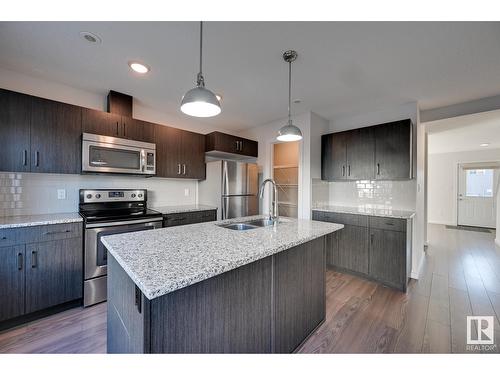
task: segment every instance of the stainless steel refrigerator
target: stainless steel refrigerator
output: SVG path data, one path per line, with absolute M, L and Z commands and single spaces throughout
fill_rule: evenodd
M 222 160 L 207 162 L 206 179 L 199 183 L 198 189 L 199 203 L 206 204 L 218 207 L 218 220 L 254 215 L 258 214 L 259 209 L 258 194 L 258 169 L 257 164 L 234 161 Z

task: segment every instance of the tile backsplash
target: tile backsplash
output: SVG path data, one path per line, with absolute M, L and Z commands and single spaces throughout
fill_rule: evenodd
M 312 202 L 313 206 L 326 204 L 344 206 L 368 206 L 380 208 L 407 210 L 414 210 L 416 198 L 416 180 L 389 181 L 365 180 L 338 182 L 329 182 L 318 179 L 313 179 L 312 186 Z
M 141 188 L 148 189 L 148 206 L 196 204 L 197 182 L 188 180 L 175 180 L 160 178 L 149 178 L 130 176 L 79 175 L 44 174 L 28 173 L 12 173 L 0 172 L 0 216 L 24 215 L 73 212 L 78 211 L 79 189 L 84 188 Z M 65 189 L 66 199 L 58 199 L 57 193 L 58 189 Z

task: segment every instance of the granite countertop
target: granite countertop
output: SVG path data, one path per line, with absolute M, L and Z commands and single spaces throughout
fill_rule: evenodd
M 415 213 L 414 211 L 394 209 L 390 208 L 376 207 L 370 205 L 348 206 L 326 205 L 317 205 L 311 210 L 322 211 L 355 214 L 373 216 L 387 217 L 405 219 L 409 219 L 414 217 Z
M 150 208 L 163 214 L 169 214 L 178 213 L 191 212 L 211 210 L 217 210 L 216 206 L 205 205 L 199 204 L 193 204 L 191 205 L 184 205 L 170 206 L 166 206 L 150 207 Z
M 276 226 L 265 227 L 243 231 L 236 231 L 221 227 L 212 222 L 115 235 L 103 237 L 102 243 L 149 300 L 215 276 L 333 232 L 343 228 L 343 225 L 309 220 L 282 218 Z M 222 221 L 216 223 L 228 223 L 263 218 L 263 215 Z
M 76 213 L 64 213 L 46 214 L 28 215 L 12 216 L 0 217 L 0 229 L 14 228 L 34 226 L 56 224 L 70 223 L 77 222 L 82 222 L 83 220 L 79 214 L 75 212 Z

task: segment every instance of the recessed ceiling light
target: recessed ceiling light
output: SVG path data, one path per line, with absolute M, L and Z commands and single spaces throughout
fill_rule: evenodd
M 140 63 L 136 61 L 131 61 L 127 64 L 129 65 L 131 69 L 140 74 L 144 74 L 149 72 L 150 70 L 149 66 L 146 65 L 142 63 Z
M 487 147 L 491 144 L 487 143 L 482 143 L 481 142 L 480 147 Z
M 102 39 L 97 35 L 91 32 L 85 31 L 81 31 L 80 34 L 84 40 L 85 40 L 90 43 L 93 43 L 98 44 L 102 43 Z

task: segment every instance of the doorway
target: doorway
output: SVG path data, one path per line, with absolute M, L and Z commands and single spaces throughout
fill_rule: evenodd
M 273 177 L 277 185 L 278 193 L 278 212 L 280 216 L 298 218 L 298 212 L 299 170 L 299 141 L 293 142 L 279 143 L 273 144 Z
M 458 225 L 491 228 L 496 228 L 496 203 L 495 194 L 498 183 L 498 171 L 494 166 L 484 165 L 472 164 L 460 164 L 458 172 L 458 196 L 457 219 Z

